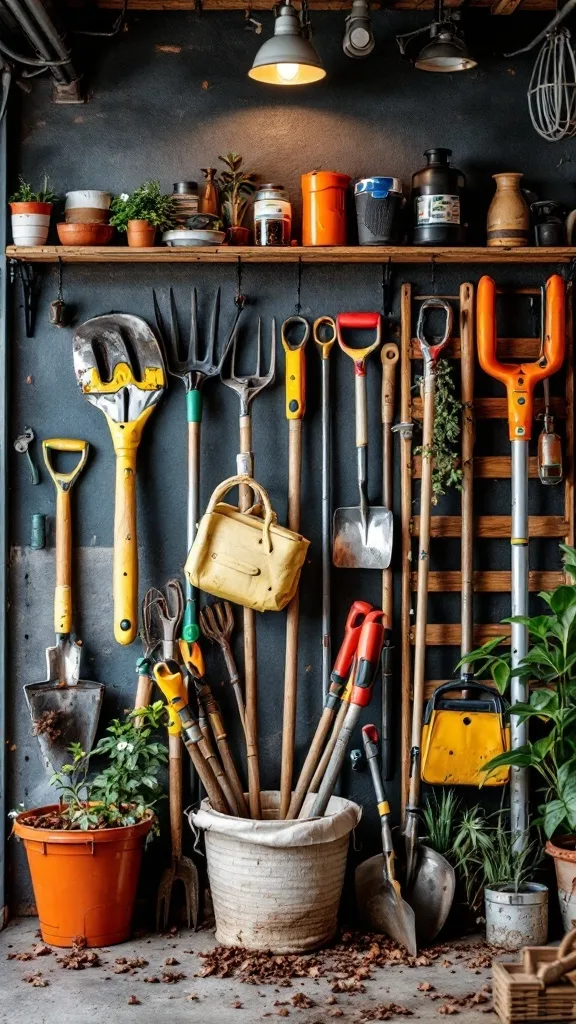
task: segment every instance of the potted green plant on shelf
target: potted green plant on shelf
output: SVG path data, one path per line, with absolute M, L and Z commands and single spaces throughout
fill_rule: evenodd
M 243 245 L 248 244 L 250 237 L 250 231 L 243 223 L 250 200 L 255 192 L 257 176 L 253 173 L 248 173 L 242 168 L 243 158 L 239 154 L 230 153 L 217 157 L 227 168 L 221 172 L 217 182 L 219 188 L 222 212 L 227 230 L 227 237 L 230 244 L 237 245 Z
M 528 630 L 532 645 L 515 674 L 532 683 L 528 702 L 513 705 L 510 710 L 521 722 L 534 721 L 542 734 L 519 748 L 502 753 L 486 764 L 486 772 L 494 771 L 504 765 L 535 770 L 542 780 L 541 799 L 538 809 L 539 817 L 535 823 L 541 827 L 547 839 L 546 852 L 554 858 L 562 917 L 566 930 L 570 930 L 576 917 L 576 585 L 564 582 L 551 592 L 541 592 L 540 596 L 547 606 L 545 613 L 531 617 L 516 617 L 502 621 L 523 623 Z M 466 662 L 474 662 L 477 676 L 489 674 L 500 693 L 506 692 L 511 676 L 510 653 L 497 650 L 504 637 L 495 637 L 465 657 Z M 576 580 L 576 549 L 562 544 L 564 570 L 568 579 Z
M 173 226 L 175 209 L 173 195 L 161 193 L 159 180 L 152 180 L 142 184 L 131 194 L 124 193 L 112 199 L 110 224 L 122 233 L 126 232 L 129 247 L 153 247 L 157 230 L 167 230 Z
M 20 175 L 18 188 L 9 198 L 13 239 L 15 245 L 24 246 L 44 245 L 47 240 L 52 209 L 56 195 L 49 185 L 49 179 L 44 175 L 43 186 L 37 192 L 33 191 L 31 185 Z
M 114 719 L 93 750 L 86 754 L 77 743 L 70 747 L 71 761 L 52 776 L 51 783 L 58 795 L 58 803 L 14 813 L 14 832 L 25 844 L 43 940 L 50 944 L 69 948 L 80 935 L 86 946 L 112 945 L 129 938 L 144 843 L 150 832 L 158 829 L 155 807 L 164 792 L 157 776 L 167 758 L 167 749 L 154 734 L 165 721 L 165 705 L 159 700 L 148 707 L 130 713 L 124 722 Z M 95 758 L 103 765 L 92 775 L 92 765 Z

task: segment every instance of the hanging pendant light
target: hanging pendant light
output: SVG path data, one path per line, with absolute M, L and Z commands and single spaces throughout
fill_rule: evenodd
M 319 55 L 309 38 L 304 37 L 299 17 L 290 0 L 286 0 L 285 4 L 279 9 L 275 24 L 273 37 L 262 44 L 254 60 L 249 76 L 256 81 L 280 85 L 295 85 L 308 84 L 321 80 L 326 74 Z
M 460 16 L 458 12 L 444 12 L 443 0 L 436 0 L 434 22 L 413 32 L 397 36 L 397 42 L 401 53 L 405 56 L 407 46 L 417 36 L 427 32 L 431 36 L 414 61 L 414 66 L 420 70 L 441 73 L 449 73 L 468 70 L 477 66 L 477 62 L 469 53 L 464 36 L 456 23 Z

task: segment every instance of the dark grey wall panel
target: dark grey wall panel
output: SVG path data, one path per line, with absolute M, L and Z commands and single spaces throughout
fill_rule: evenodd
M 159 176 L 164 187 L 181 178 L 200 178 L 200 169 L 228 150 L 239 151 L 264 180 L 281 180 L 290 191 L 298 215 L 299 173 L 320 166 L 358 175 L 377 172 L 409 177 L 422 163 L 422 150 L 432 145 L 448 145 L 471 183 L 472 240 L 479 241 L 495 170 L 525 169 L 528 184 L 544 195 L 574 201 L 572 143 L 550 145 L 537 138 L 529 124 L 525 96 L 532 59 L 512 63 L 493 54 L 540 29 L 542 18 L 491 19 L 484 11 L 468 17 L 469 40 L 481 62 L 479 70 L 458 76 L 421 75 L 399 61 L 392 34 L 422 24 L 422 16 L 376 13 L 377 52 L 366 62 L 349 62 L 339 50 L 343 16 L 315 14 L 316 40 L 331 75 L 320 87 L 285 93 L 253 84 L 245 75 L 260 39 L 243 31 L 243 14 L 144 15 L 130 19 L 128 33 L 87 53 L 91 102 L 84 107 L 55 107 L 48 100 L 48 82 L 38 82 L 12 118 L 11 171 L 36 179 L 46 170 L 59 193 L 82 186 L 129 191 L 146 178 Z M 85 643 L 84 672 L 108 686 L 102 721 L 132 704 L 139 647 L 118 648 L 112 636 L 111 561 L 114 466 L 112 445 L 104 418 L 79 396 L 72 369 L 70 332 L 48 326 L 48 305 L 58 289 L 56 267 L 44 268 L 36 337 L 25 339 L 20 291 L 15 291 L 11 340 L 11 437 L 29 423 L 40 438 L 54 435 L 83 436 L 93 445 L 89 464 L 74 493 L 78 580 L 76 620 Z M 54 513 L 53 491 L 45 470 L 39 488 L 31 487 L 24 461 L 12 454 L 10 506 L 11 569 L 9 742 L 10 802 L 33 804 L 48 798 L 46 779 L 24 704 L 21 684 L 44 677 L 44 649 L 52 640 L 53 549 L 35 554 L 28 549 L 31 512 Z M 186 432 L 183 390 L 175 383 L 146 428 L 139 459 L 139 522 L 141 553 L 141 590 L 180 572 L 185 548 Z M 97 266 L 64 268 L 64 293 L 79 321 L 111 309 L 137 313 L 152 321 L 151 289 L 174 287 L 180 308 L 186 309 L 192 284 L 208 299 L 221 284 L 224 315 L 232 316 L 235 267 Z M 298 742 L 297 760 L 300 764 L 320 707 L 320 488 L 319 359 L 311 347 L 304 447 L 302 531 L 311 539 L 310 562 L 302 576 Z M 262 780 L 265 787 L 278 786 L 284 653 L 284 614 L 258 619 Z M 302 312 L 310 318 L 351 308 L 380 308 L 380 266 L 303 267 Z M 283 357 L 279 349 L 277 385 L 257 399 L 253 408 L 256 474 L 269 491 L 282 521 L 286 513 L 287 431 L 283 400 Z M 238 437 L 236 396 L 214 382 L 206 385 L 203 435 L 202 502 L 222 478 L 234 472 Z M 333 353 L 334 503 L 356 501 L 353 441 L 353 388 L 350 362 Z M 256 316 L 283 318 L 295 311 L 297 269 L 262 265 L 244 269 L 243 288 L 249 298 L 242 338 L 254 355 Z M 352 597 L 379 601 L 379 573 L 333 573 L 335 645 Z M 481 268 L 445 269 L 408 268 L 395 271 L 396 284 L 409 279 L 419 290 L 455 293 L 461 280 L 477 281 Z M 371 499 L 380 496 L 379 370 L 374 360 L 369 369 Z M 510 501 L 508 482 L 476 488 L 479 512 L 506 513 Z M 25 906 L 32 898 L 21 851 L 14 851 L 10 883 L 14 905 Z M 477 566 L 508 567 L 509 550 L 506 542 L 478 542 Z M 481 595 L 476 604 L 478 621 L 494 621 L 509 612 L 509 597 Z M 561 494 L 531 483 L 531 512 L 561 513 Z M 430 602 L 430 621 L 458 621 L 458 596 L 434 595 Z M 435 567 L 458 568 L 459 544 L 454 541 L 434 545 Z M 455 651 L 432 651 L 428 675 L 438 678 L 453 671 Z M 367 775 L 345 776 L 345 791 L 369 806 L 372 799 Z M 498 279 L 539 285 L 544 269 L 497 270 Z M 559 565 L 556 544 L 534 544 L 534 564 L 551 568 Z M 370 849 L 379 841 L 375 818 L 370 810 L 362 835 Z M 490 427 L 502 453 L 508 449 L 505 426 Z M 214 682 L 222 678 L 221 662 L 206 650 Z M 445 498 L 437 511 L 458 513 L 458 497 Z M 478 380 L 480 394 L 502 393 L 487 380 Z M 158 843 L 150 856 L 153 870 L 163 859 Z M 236 720 L 226 692 L 221 691 L 229 722 Z M 364 718 L 379 720 L 379 700 Z M 157 47 L 179 45 L 181 53 L 167 53 Z M 272 18 L 262 15 L 268 33 Z M 479 452 L 486 440 L 479 430 Z

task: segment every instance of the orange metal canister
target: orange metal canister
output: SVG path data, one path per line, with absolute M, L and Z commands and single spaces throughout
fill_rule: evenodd
M 327 171 L 313 171 L 302 175 L 301 184 L 303 201 L 302 224 L 302 244 L 306 246 L 328 246 L 345 245 L 347 240 L 346 227 L 346 193 L 351 180 L 348 175 Z

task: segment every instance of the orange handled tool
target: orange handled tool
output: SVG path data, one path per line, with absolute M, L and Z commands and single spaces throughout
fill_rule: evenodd
M 516 364 L 500 362 L 497 356 L 496 303 L 496 285 L 492 278 L 483 275 L 478 285 L 477 304 L 477 337 L 479 362 L 484 371 L 504 384 L 507 390 L 510 440 L 530 440 L 532 433 L 533 409 L 533 394 L 535 385 L 558 371 L 563 364 L 565 348 L 565 293 L 564 282 L 560 275 L 552 275 L 546 283 L 545 296 L 545 327 L 542 353 L 536 362 Z
M 511 607 L 512 613 L 511 636 L 511 705 L 528 702 L 529 696 L 527 677 L 518 675 L 516 670 L 528 652 L 528 631 L 524 623 L 528 610 L 529 575 L 528 542 L 528 449 L 532 431 L 534 385 L 560 369 L 563 363 L 565 346 L 565 284 L 559 275 L 552 275 L 547 282 L 545 292 L 545 312 L 541 354 L 535 362 L 518 364 L 502 363 L 497 359 L 496 286 L 490 277 L 483 277 L 479 283 L 477 301 L 477 333 L 479 362 L 483 370 L 507 386 L 509 433 L 511 444 L 511 481 L 512 485 L 511 520 Z M 511 827 L 515 849 L 518 853 L 527 847 L 529 831 L 528 777 L 527 768 L 512 768 L 510 780 Z M 511 748 L 516 751 L 528 742 L 528 723 L 511 714 Z

